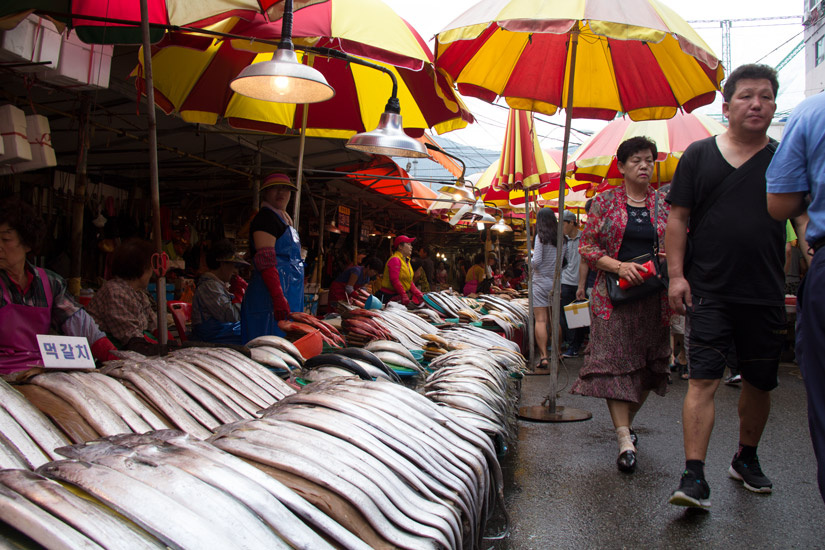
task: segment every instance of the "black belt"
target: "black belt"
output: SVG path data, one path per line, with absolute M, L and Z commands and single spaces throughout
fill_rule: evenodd
M 825 247 L 825 237 L 823 237 L 811 244 L 811 249 L 813 249 L 814 253 L 818 251 L 820 248 Z

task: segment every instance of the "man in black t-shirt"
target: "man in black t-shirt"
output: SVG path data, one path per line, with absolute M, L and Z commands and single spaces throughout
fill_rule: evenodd
M 776 108 L 775 99 L 778 87 L 775 69 L 762 65 L 744 65 L 730 74 L 724 85 L 723 111 L 730 125 L 725 133 L 697 142 L 687 148 L 677 168 L 668 198 L 672 206 L 665 237 L 670 281 L 669 296 L 671 307 L 678 313 L 687 315 L 686 332 L 690 378 L 683 409 L 686 466 L 679 487 L 670 497 L 671 504 L 704 508 L 710 507 L 710 490 L 704 478 L 704 462 L 714 421 L 714 397 L 723 375 L 728 353 L 735 344 L 743 383 L 739 405 L 739 446 L 727 473 L 744 484 L 747 489 L 760 493 L 771 493 L 773 483 L 762 473 L 756 451 L 770 411 L 770 391 L 776 387 L 779 358 L 784 340 L 784 224 L 771 218 L 767 211 L 765 174 L 777 144 L 766 135 Z

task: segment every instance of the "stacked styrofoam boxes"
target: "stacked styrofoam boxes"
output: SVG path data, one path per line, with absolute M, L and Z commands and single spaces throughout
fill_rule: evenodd
M 32 153 L 30 144 L 27 137 L 27 123 L 25 113 L 20 109 L 10 104 L 0 106 L 0 136 L 2 136 L 2 151 L 0 151 L 0 164 L 12 164 L 32 160 Z
M 41 71 L 45 68 L 57 69 L 61 48 L 61 35 L 52 22 L 35 15 L 30 15 L 11 30 L 0 32 L 0 61 L 9 63 L 22 64 L 14 67 L 17 71 L 28 72 Z M 44 61 L 47 65 L 39 65 Z
M 61 45 L 59 64 L 55 70 L 48 70 L 38 74 L 39 79 L 59 85 L 81 90 L 108 87 L 113 50 L 113 46 L 109 45 L 88 44 L 83 42 L 73 33 L 64 33 Z
M 27 128 L 26 130 L 28 142 L 30 146 L 32 155 L 32 160 L 21 162 L 11 165 L 0 167 L 0 175 L 11 173 L 16 173 L 40 169 L 41 168 L 56 166 L 56 155 L 51 143 L 50 127 L 48 118 L 42 115 L 35 114 L 26 117 Z

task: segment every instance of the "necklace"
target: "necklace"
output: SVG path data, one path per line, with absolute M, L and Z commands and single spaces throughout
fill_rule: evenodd
M 637 203 L 642 203 L 646 202 L 646 195 L 645 197 L 641 199 L 637 199 L 631 196 L 627 190 L 628 189 L 625 189 L 627 197 L 630 201 Z

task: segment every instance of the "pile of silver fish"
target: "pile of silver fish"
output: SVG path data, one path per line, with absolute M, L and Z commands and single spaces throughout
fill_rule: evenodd
M 478 320 L 480 307 L 479 302 L 471 298 L 464 297 L 454 292 L 448 291 L 440 291 L 438 292 L 430 292 L 425 295 L 427 299 L 437 306 L 449 318 L 458 318 L 463 321 L 470 320 L 474 321 Z
M 26 398 L 0 378 L 0 468 L 33 469 L 60 456 L 53 449 L 70 444 L 65 437 L 42 412 L 29 402 Z
M 420 335 L 437 331 L 438 329 L 420 317 L 410 312 L 403 306 L 399 304 L 394 306 L 392 302 L 382 310 L 377 312 L 381 316 L 378 320 L 392 335 L 396 340 L 409 349 L 421 349 L 426 342 Z
M 375 340 L 366 344 L 364 349 L 371 352 L 390 368 L 396 371 L 412 371 L 418 374 L 426 374 L 424 369 L 406 347 L 397 342 L 386 340 Z
M 526 362 L 521 354 L 505 348 L 492 348 L 484 351 L 477 349 L 458 349 L 442 355 L 432 361 L 430 367 L 435 371 L 428 376 L 423 386 L 424 395 L 435 402 L 449 407 L 452 413 L 492 437 L 499 437 L 505 442 L 514 441 L 516 424 L 516 408 L 519 396 L 519 386 L 517 382 L 526 370 Z
M 416 392 L 396 384 L 337 378 L 315 383 L 271 406 L 260 420 L 245 421 L 221 427 L 211 441 L 215 446 L 264 467 L 266 471 L 325 509 L 337 521 L 374 548 L 436 549 L 441 548 L 477 548 L 485 525 L 502 495 L 503 483 L 499 464 L 490 438 Z
M 260 364 L 231 349 L 221 348 L 185 348 L 162 358 L 147 358 L 143 361 L 124 360 L 107 366 L 103 369 L 104 374 L 129 383 L 145 401 L 160 411 L 171 423 L 168 427 L 176 427 L 199 438 L 207 438 L 221 424 L 257 417 L 257 412 L 287 395 L 293 394 L 296 390 Z M 147 430 L 122 429 L 113 433 L 101 433 L 100 436 L 126 432 L 141 433 Z M 151 426 L 157 430 L 161 426 Z
M 304 362 L 304 358 L 299 350 L 287 339 L 272 335 L 264 335 L 256 338 L 247 343 L 245 347 L 250 348 L 252 359 L 277 371 L 291 372 L 302 367 Z
M 520 352 L 520 347 L 514 342 L 494 332 L 478 327 L 470 325 L 448 325 L 438 332 L 438 336 L 454 346 L 458 348 L 457 343 L 462 343 L 466 346 L 470 346 L 484 350 L 495 347 L 505 348 L 516 352 Z
M 48 548 L 106 548 L 253 549 L 327 549 L 340 548 L 366 550 L 369 546 L 298 494 L 277 480 L 244 461 L 182 432 L 167 430 L 142 434 L 126 434 L 59 449 L 69 459 L 46 463 L 34 473 L 11 470 L 0 471 L 0 518 Z M 85 492 L 82 498 L 64 488 L 63 483 Z

